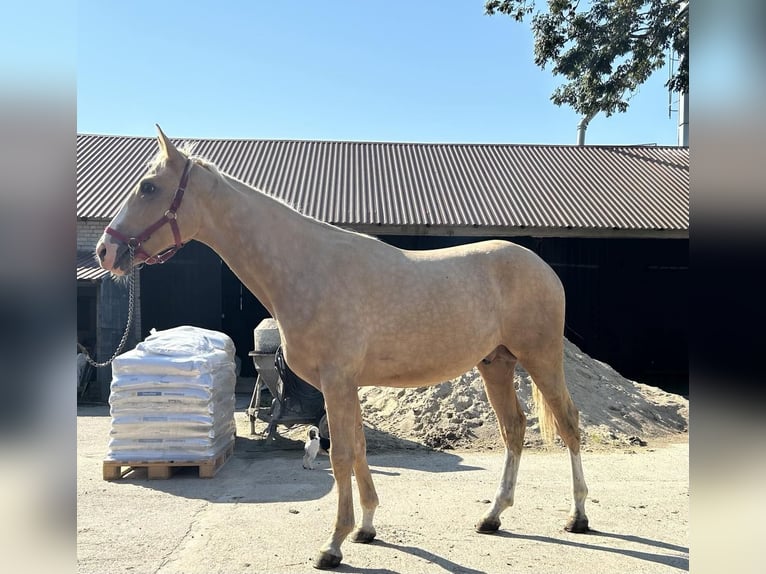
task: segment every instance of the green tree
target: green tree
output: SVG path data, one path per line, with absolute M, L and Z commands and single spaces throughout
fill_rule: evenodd
M 591 0 L 581 9 L 579 0 L 547 0 L 547 11 L 535 11 L 536 0 L 485 0 L 485 14 L 502 13 L 521 23 L 531 16 L 531 25 L 534 36 L 534 62 L 543 69 L 551 63 L 553 73 L 565 77 L 565 82 L 555 89 L 550 99 L 557 105 L 567 104 L 584 117 L 585 124 L 600 111 L 608 116 L 616 112 L 626 112 L 630 98 L 652 73 L 664 66 L 670 49 L 674 50 L 679 58 L 678 67 L 666 84 L 670 90 L 688 93 L 688 1 L 674 0 Z

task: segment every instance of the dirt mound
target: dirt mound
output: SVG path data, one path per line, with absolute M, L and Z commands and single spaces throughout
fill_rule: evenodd
M 360 388 L 359 393 L 369 448 L 501 448 L 502 444 L 495 415 L 489 403 L 478 371 L 474 369 L 460 377 L 433 387 L 405 389 L 370 387 Z M 625 378 L 608 365 L 590 357 L 569 341 L 565 340 L 565 370 L 568 387 L 579 412 L 583 446 L 593 449 L 644 444 L 672 439 L 688 431 L 688 399 Z M 528 418 L 525 446 L 543 447 L 531 394 L 531 377 L 519 366 L 514 377 L 517 393 Z

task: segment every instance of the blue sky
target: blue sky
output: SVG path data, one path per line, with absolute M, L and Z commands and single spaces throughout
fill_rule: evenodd
M 130 135 L 154 135 L 156 122 L 172 137 L 314 139 L 333 140 L 574 144 L 578 117 L 570 108 L 554 106 L 548 98 L 560 80 L 533 64 L 533 40 L 528 26 L 501 15 L 490 17 L 483 14 L 483 0 L 400 0 L 300 2 L 233 1 L 83 1 L 79 2 L 77 17 L 77 128 L 79 132 Z M 676 114 L 668 118 L 667 70 L 660 70 L 633 99 L 628 112 L 607 118 L 600 114 L 589 125 L 586 144 L 676 144 Z

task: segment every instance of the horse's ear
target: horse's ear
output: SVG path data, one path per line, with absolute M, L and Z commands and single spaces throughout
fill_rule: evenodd
M 160 150 L 170 163 L 181 163 L 185 162 L 184 156 L 180 153 L 167 136 L 163 132 L 158 124 L 155 124 L 158 131 L 158 142 Z

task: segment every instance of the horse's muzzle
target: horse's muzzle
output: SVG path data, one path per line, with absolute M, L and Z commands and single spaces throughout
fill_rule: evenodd
M 121 241 L 116 241 L 105 234 L 103 234 L 96 246 L 96 256 L 100 266 L 104 269 L 116 275 L 124 275 L 130 272 L 132 263 L 130 256 L 130 252 L 127 244 Z

